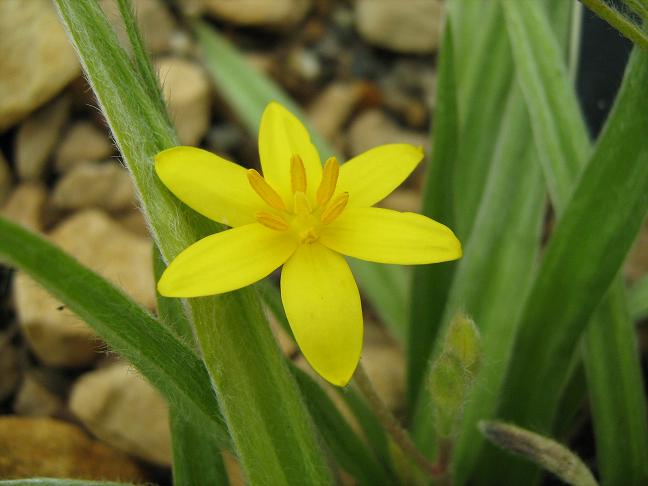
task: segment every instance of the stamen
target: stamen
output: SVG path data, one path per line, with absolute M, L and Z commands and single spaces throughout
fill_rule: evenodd
M 335 157 L 330 157 L 325 164 L 322 175 L 322 179 L 316 194 L 316 199 L 318 206 L 324 206 L 331 198 L 335 190 L 338 178 L 340 166 Z
M 349 198 L 349 194 L 345 192 L 335 197 L 324 211 L 321 216 L 321 220 L 323 224 L 328 224 L 335 220 L 342 212 L 346 206 Z
M 249 169 L 247 173 L 248 180 L 253 190 L 270 206 L 279 210 L 285 210 L 286 208 L 283 200 L 279 195 L 255 169 Z
M 308 199 L 304 192 L 296 192 L 294 196 L 294 213 L 298 216 L 304 218 L 308 217 L 312 213 L 312 208 Z
M 302 160 L 300 156 L 295 153 L 291 158 L 291 164 L 290 168 L 291 174 L 291 184 L 293 193 L 306 191 L 307 183 L 305 168 Z
M 255 217 L 258 222 L 263 225 L 271 229 L 281 231 L 289 229 L 289 224 L 280 216 L 267 212 L 263 211 L 255 212 Z

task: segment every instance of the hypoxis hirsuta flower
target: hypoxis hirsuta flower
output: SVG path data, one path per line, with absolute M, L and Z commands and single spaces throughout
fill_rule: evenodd
M 319 154 L 299 120 L 280 105 L 273 102 L 268 105 L 262 117 L 259 138 L 260 158 L 263 176 L 201 149 L 180 146 L 163 151 L 156 156 L 156 172 L 167 187 L 182 201 L 205 216 L 233 228 L 205 238 L 188 247 L 173 260 L 158 283 L 160 294 L 173 297 L 194 297 L 223 293 L 249 285 L 265 277 L 282 265 L 281 295 L 286 314 L 300 349 L 314 370 L 331 383 L 342 386 L 350 380 L 361 354 L 363 327 L 360 294 L 344 255 L 375 262 L 394 264 L 426 264 L 458 259 L 461 255 L 461 245 L 449 228 L 422 215 L 371 207 L 389 194 L 409 176 L 424 156 L 421 149 L 405 144 L 382 145 L 364 153 L 340 166 L 334 158 L 328 159 L 322 168 Z

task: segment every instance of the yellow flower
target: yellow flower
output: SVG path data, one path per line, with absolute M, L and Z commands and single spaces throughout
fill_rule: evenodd
M 360 358 L 363 332 L 360 296 L 353 276 L 343 255 L 376 262 L 395 264 L 426 264 L 458 259 L 461 255 L 461 245 L 450 229 L 422 215 L 370 207 L 387 196 L 408 177 L 423 157 L 422 149 L 405 144 L 382 145 L 364 153 L 341 165 L 333 158 L 328 159 L 323 169 L 318 152 L 311 142 L 307 131 L 297 118 L 276 102 L 267 105 L 261 121 L 259 147 L 263 176 L 201 149 L 181 146 L 165 150 L 156 156 L 156 172 L 165 185 L 181 200 L 200 214 L 234 228 L 204 238 L 181 252 L 170 264 L 158 283 L 160 294 L 173 297 L 193 297 L 224 293 L 249 285 L 265 277 L 282 265 L 281 294 L 286 314 L 300 349 L 314 370 L 331 383 L 340 386 L 347 385 Z

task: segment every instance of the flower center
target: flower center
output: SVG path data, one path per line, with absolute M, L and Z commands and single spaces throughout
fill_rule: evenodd
M 279 231 L 291 231 L 301 243 L 312 243 L 318 240 L 323 226 L 331 223 L 342 213 L 347 204 L 349 196 L 346 192 L 333 197 L 336 188 L 340 166 L 334 157 L 329 158 L 324 167 L 321 181 L 316 192 L 314 202 L 308 197 L 306 172 L 302 159 L 296 154 L 291 157 L 290 172 L 291 189 L 293 196 L 292 207 L 288 207 L 281 197 L 255 169 L 248 170 L 248 180 L 252 188 L 270 207 L 272 211 L 259 211 L 254 215 L 257 221 L 267 227 Z

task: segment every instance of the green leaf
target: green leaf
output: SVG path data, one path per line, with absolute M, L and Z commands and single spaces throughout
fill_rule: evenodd
M 604 485 L 624 484 L 637 486 L 648 483 L 648 425 L 645 417 L 646 403 L 638 353 L 626 351 L 637 349 L 635 331 L 630 318 L 622 281 L 613 286 L 590 322 L 585 336 L 584 351 L 587 359 L 584 360 L 591 406 L 594 419 L 598 464 Z M 633 431 L 629 437 L 627 431 Z
M 589 139 L 574 90 L 569 81 L 563 53 L 540 5 L 532 0 L 501 0 L 503 6 L 519 79 L 519 84 L 525 96 L 540 156 L 540 161 L 543 165 L 547 185 L 551 199 L 560 213 L 570 195 L 573 188 L 573 182 L 591 151 Z
M 30 478 L 27 479 L 0 480 L 0 486 L 133 486 L 132 483 L 125 483 L 96 481 L 80 480 L 51 478 Z
M 308 126 L 306 119 L 299 108 L 279 87 L 248 63 L 242 55 L 210 26 L 198 21 L 194 27 L 202 50 L 206 68 L 211 75 L 219 91 L 251 133 L 257 134 L 262 113 L 266 105 L 273 100 L 280 102 Z M 407 277 L 403 268 L 393 265 L 382 265 L 351 259 L 349 262 L 362 290 L 380 317 L 398 339 L 404 337 L 408 322 L 406 314 L 407 310 L 408 290 Z M 328 144 L 313 130 L 309 128 L 312 140 L 317 147 L 323 160 L 335 154 Z
M 5 261 L 23 270 L 92 327 L 107 344 L 127 359 L 163 394 L 170 404 L 183 412 L 188 420 L 201 425 L 223 446 L 228 445 L 228 434 L 209 383 L 209 378 L 203 366 L 190 349 L 180 343 L 169 331 L 123 293 L 104 279 L 88 269 L 41 237 L 33 234 L 12 223 L 0 218 L 0 257 Z
M 288 368 L 274 340 L 254 290 L 247 288 L 218 296 L 190 299 L 188 303 L 196 336 L 224 417 L 247 479 L 252 484 L 330 483 L 330 475 L 315 436 L 312 422 Z M 221 229 L 184 206 L 165 188 L 154 172 L 153 157 L 158 151 L 176 144 L 174 133 L 156 101 L 150 98 L 153 89 L 144 87 L 125 53 L 118 45 L 114 34 L 95 0 L 80 2 L 69 0 L 56 0 L 63 21 L 76 47 L 83 66 L 122 154 L 132 174 L 157 243 L 166 261 L 170 261 L 182 250 L 202 237 Z
M 579 457 L 563 445 L 551 439 L 513 425 L 495 421 L 482 421 L 479 425 L 481 431 L 488 439 L 500 447 L 534 462 L 560 479 L 567 484 L 575 486 L 594 486 L 598 484 L 591 472 Z
M 457 161 L 459 142 L 459 129 L 452 29 L 450 22 L 446 22 L 438 62 L 437 100 L 434 118 L 434 133 L 432 149 L 426 171 L 421 213 L 452 228 L 453 224 L 453 199 L 452 190 L 454 178 L 454 168 Z M 456 262 L 449 262 L 433 265 L 422 265 L 414 267 L 411 296 L 407 359 L 407 378 L 408 402 L 411 406 L 416 403 L 431 351 L 438 332 Z
M 648 276 L 646 276 L 634 284 L 630 291 L 629 298 L 629 304 L 631 316 L 634 321 L 645 320 L 648 316 Z
M 188 421 L 180 409 L 171 405 L 169 422 L 171 432 L 173 459 L 173 481 L 175 486 L 191 486 L 197 484 L 204 483 L 216 486 L 227 486 L 229 482 L 221 453 L 217 443 L 207 434 L 199 424 Z M 168 298 L 162 296 L 156 292 L 158 315 L 161 323 L 177 335 L 183 342 L 193 344 L 193 337 L 190 323 L 185 313 L 181 300 Z M 156 282 L 160 278 L 166 266 L 158 249 L 154 247 L 154 270 Z
M 648 183 L 648 140 L 642 131 L 648 122 L 648 95 L 644 88 L 648 79 L 648 57 L 635 51 L 613 110 L 592 157 L 583 173 L 546 249 L 546 253 L 523 314 L 523 324 L 517 336 L 498 416 L 525 426 L 532 425 L 541 431 L 549 431 L 555 416 L 560 394 L 565 384 L 569 361 L 587 321 L 617 274 L 648 210 L 648 200 L 645 196 L 645 188 Z M 501 479 L 496 462 L 485 457 L 484 463 L 491 463 L 491 473 Z M 597 348 L 609 353 L 614 343 L 610 342 Z M 627 430 L 625 440 L 637 440 L 632 430 Z M 626 348 L 618 351 L 624 353 L 636 352 Z M 605 453 L 616 454 L 612 450 Z
M 373 454 L 354 432 L 349 423 L 345 420 L 329 397 L 317 383 L 303 371 L 293 365 L 292 371 L 298 382 L 307 404 L 320 432 L 340 466 L 353 476 L 360 484 L 368 486 L 394 482 L 386 468 L 379 462 Z

